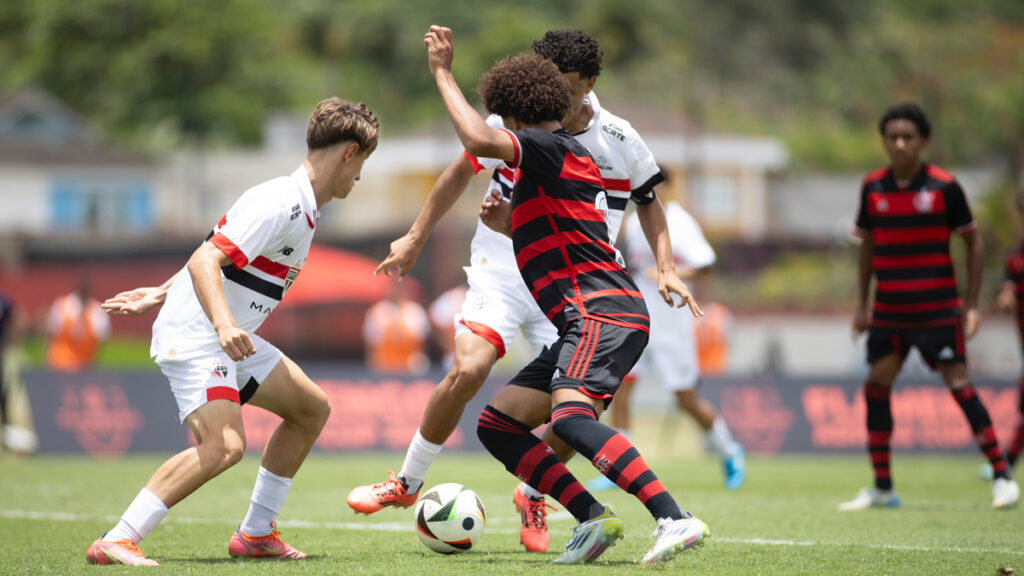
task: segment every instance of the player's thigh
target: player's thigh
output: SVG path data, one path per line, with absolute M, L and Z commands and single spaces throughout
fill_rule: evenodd
M 186 416 L 184 421 L 200 446 L 209 446 L 213 445 L 243 449 L 245 445 L 245 435 L 239 404 L 231 400 L 223 399 L 217 399 L 203 404 Z
M 455 342 L 455 356 L 452 368 L 454 372 L 469 373 L 481 373 L 485 378 L 498 358 L 498 351 L 490 339 L 481 336 L 474 332 L 464 332 L 457 336 Z
M 546 392 L 532 388 L 511 384 L 503 389 L 490 403 L 492 407 L 502 413 L 531 428 L 535 428 L 543 424 L 549 419 L 551 411 L 551 395 Z
M 287 356 L 282 355 L 277 363 L 262 380 L 250 399 L 249 403 L 274 413 L 286 420 L 294 421 L 305 418 L 326 416 L 329 406 L 326 394 Z

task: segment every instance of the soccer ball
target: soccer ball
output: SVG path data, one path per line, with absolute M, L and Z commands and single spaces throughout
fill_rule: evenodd
M 417 533 L 421 541 L 433 551 L 444 554 L 457 554 L 467 551 L 479 540 L 485 525 L 485 514 L 483 505 L 475 492 L 457 483 L 445 483 L 436 486 L 425 492 L 420 498 L 415 509 Z

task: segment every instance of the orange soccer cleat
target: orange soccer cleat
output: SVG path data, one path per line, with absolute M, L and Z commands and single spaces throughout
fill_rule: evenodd
M 522 489 L 522 483 L 513 490 L 513 502 L 521 515 L 521 525 L 520 536 L 521 542 L 528 552 L 546 552 L 549 541 L 549 535 L 546 523 L 547 508 L 555 509 L 542 498 L 537 500 L 527 497 Z
M 280 539 L 280 532 L 276 530 L 276 523 L 271 523 L 272 532 L 268 535 L 260 537 L 250 537 L 238 529 L 229 541 L 229 554 L 233 557 L 277 559 L 301 559 L 306 558 L 306 554 L 294 548 Z
M 87 559 L 89 563 L 106 565 L 119 564 L 134 566 L 159 566 L 157 562 L 144 556 L 134 541 L 128 539 L 105 541 L 98 539 L 92 543 L 87 552 Z
M 392 471 L 388 471 L 388 480 L 370 485 L 359 486 L 351 490 L 347 498 L 348 505 L 357 513 L 370 514 L 378 511 L 387 506 L 393 506 L 404 508 L 412 506 L 417 501 L 418 491 L 409 495 L 405 486 L 395 475 Z

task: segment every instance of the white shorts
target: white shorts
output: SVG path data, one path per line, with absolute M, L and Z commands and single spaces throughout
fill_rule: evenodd
M 155 361 L 169 382 L 179 409 L 179 418 L 183 423 L 187 416 L 206 403 L 216 399 L 229 399 L 244 405 L 283 357 L 282 351 L 255 334 L 251 334 L 255 349 L 255 354 L 236 363 L 220 348 L 193 355 L 186 359 L 171 359 L 161 355 Z
M 460 311 L 454 318 L 456 340 L 462 333 L 471 332 L 485 338 L 496 347 L 500 359 L 510 347 L 518 331 L 521 331 L 536 353 L 558 339 L 557 330 L 548 318 L 544 315 L 531 295 L 518 271 L 506 268 L 474 266 L 465 268 L 469 287 Z
M 694 321 L 690 308 L 669 308 L 654 288 L 637 281 L 647 302 L 651 321 L 650 339 L 641 357 L 631 374 L 638 378 L 649 372 L 653 371 L 666 388 L 673 391 L 689 390 L 696 387 L 699 379 L 699 368 L 694 331 Z

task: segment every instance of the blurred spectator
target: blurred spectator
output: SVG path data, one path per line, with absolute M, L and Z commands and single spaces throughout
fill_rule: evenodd
M 728 366 L 729 344 L 730 333 L 732 328 L 732 314 L 724 305 L 714 302 L 700 304 L 705 314 L 703 318 L 694 323 L 694 327 L 697 349 L 698 362 L 701 374 L 709 376 L 723 375 L 726 371 Z
M 468 289 L 467 285 L 459 285 L 444 292 L 429 305 L 429 316 L 433 330 L 434 337 L 442 353 L 442 364 L 444 369 L 448 370 L 454 361 L 455 345 L 455 324 L 454 317 L 460 310 Z
M 3 447 L 21 453 L 34 452 L 38 445 L 38 440 L 35 432 L 27 396 L 20 378 L 20 357 L 18 345 L 25 328 L 24 316 L 8 295 L 0 292 L 0 437 Z
M 100 307 L 100 303 L 91 296 L 91 284 L 87 278 L 81 277 L 75 291 L 57 298 L 50 308 L 47 325 L 47 330 L 50 338 L 47 356 L 48 364 L 54 371 L 73 372 L 87 368 L 93 364 L 99 350 L 100 343 L 108 337 L 110 330 L 110 320 Z
M 422 305 L 408 298 L 402 283 L 394 279 L 389 297 L 376 303 L 369 308 L 364 319 L 363 336 L 366 347 L 367 366 L 372 370 L 381 372 L 422 373 L 429 367 L 429 362 L 424 350 L 430 333 L 430 324 L 426 311 Z

